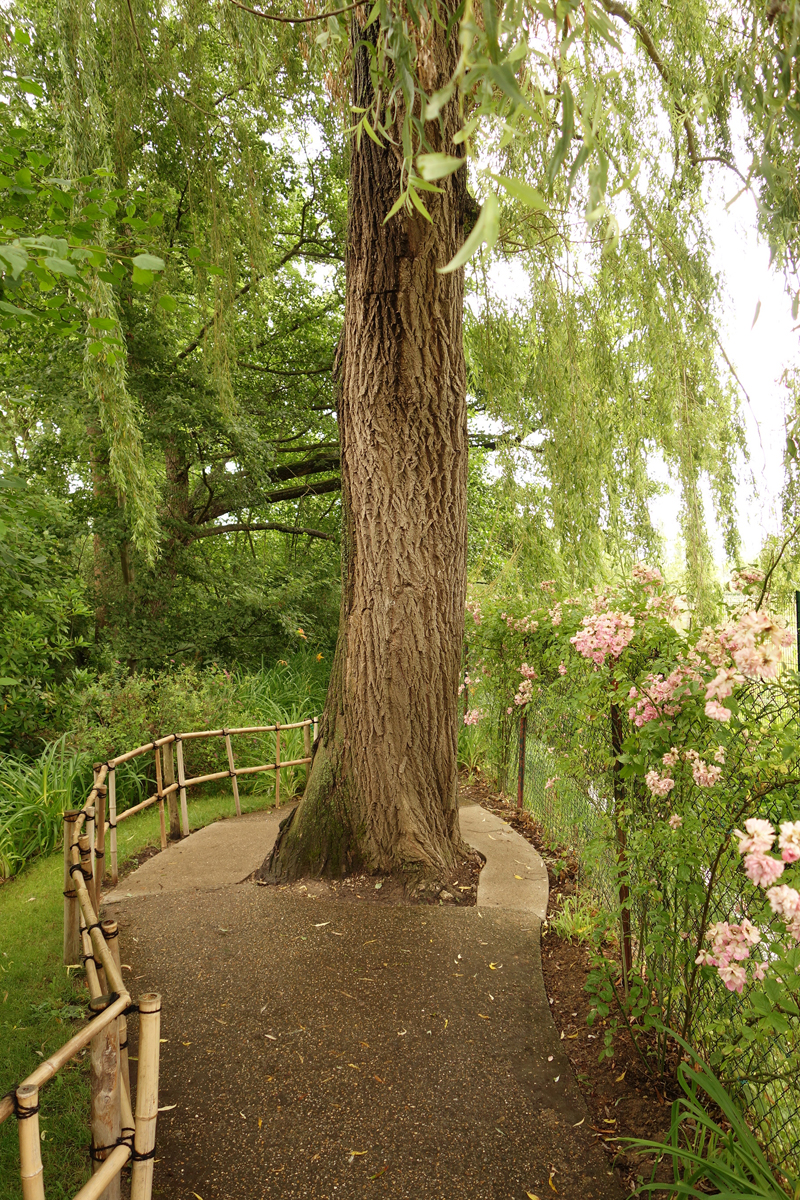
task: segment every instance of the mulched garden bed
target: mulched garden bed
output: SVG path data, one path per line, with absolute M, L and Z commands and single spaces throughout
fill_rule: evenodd
M 614 1058 L 598 1062 L 604 1023 L 586 1024 L 593 1003 L 584 988 L 589 971 L 589 952 L 583 944 L 559 938 L 549 925 L 543 931 L 541 954 L 545 986 L 555 1022 L 589 1110 L 592 1130 L 626 1188 L 631 1189 L 643 1178 L 650 1179 L 651 1161 L 633 1154 L 619 1143 L 621 1138 L 636 1137 L 664 1140 L 669 1130 L 670 1106 L 675 1094 L 663 1080 L 654 1081 L 645 1068 L 630 1039 L 623 1034 L 615 1039 Z M 478 774 L 473 774 L 461 793 L 502 818 L 535 847 L 547 865 L 550 890 L 548 916 L 551 920 L 567 897 L 576 893 L 579 863 L 572 850 L 550 846 L 541 828 L 526 810 L 518 810 Z M 666 1179 L 661 1167 L 657 1176 Z

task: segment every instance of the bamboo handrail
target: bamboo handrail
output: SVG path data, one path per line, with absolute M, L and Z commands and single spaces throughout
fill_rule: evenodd
M 0 1125 L 14 1114 L 18 1115 L 23 1200 L 45 1200 L 43 1173 L 39 1143 L 38 1104 L 40 1087 L 91 1043 L 93 1064 L 92 1113 L 93 1136 L 102 1138 L 92 1177 L 73 1200 L 108 1200 L 119 1195 L 119 1175 L 123 1166 L 133 1157 L 131 1200 L 151 1200 L 158 1088 L 160 996 L 151 993 L 139 999 L 140 1053 L 135 1117 L 132 1108 L 128 1070 L 126 1013 L 133 1004 L 122 976 L 116 922 L 99 920 L 107 843 L 110 850 L 112 880 L 117 884 L 117 823 L 156 802 L 160 805 L 161 845 L 166 848 L 164 801 L 180 793 L 180 831 L 188 835 L 187 788 L 230 777 L 237 815 L 241 815 L 237 776 L 274 770 L 276 805 L 280 800 L 280 769 L 311 764 L 318 731 L 318 718 L 284 724 L 203 730 L 168 735 L 95 765 L 93 785 L 82 808 L 64 813 L 64 956 L 67 963 L 82 957 L 93 1008 L 102 1008 L 84 1027 L 42 1063 L 10 1094 L 0 1098 Z M 157 792 L 118 815 L 116 801 L 116 768 L 150 751 L 155 755 Z M 186 778 L 182 741 L 214 738 L 223 737 L 228 769 Z M 272 732 L 276 734 L 275 761 L 252 767 L 235 767 L 231 736 Z M 281 732 L 303 728 L 305 757 L 281 761 Z M 170 833 L 177 827 L 177 810 L 170 801 Z M 169 748 L 169 759 L 162 755 L 162 748 Z

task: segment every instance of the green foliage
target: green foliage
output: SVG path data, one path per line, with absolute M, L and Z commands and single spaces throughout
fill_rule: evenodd
M 54 686 L 65 677 L 84 642 L 82 636 L 88 614 L 84 589 L 64 547 L 74 530 L 67 508 L 38 488 L 29 486 L 23 473 L 10 472 L 0 476 L 0 609 L 3 613 L 0 637 L 0 753 L 45 729 L 49 724 Z
M 10 755 L 0 756 L 0 877 L 13 876 L 30 859 L 51 853 L 61 842 L 63 833 L 63 813 L 65 809 L 80 808 L 92 782 L 91 760 L 87 754 L 68 751 L 65 734 L 59 740 L 46 747 L 40 756 L 34 760 L 16 758 Z
M 658 572 L 638 564 L 631 580 L 585 597 L 560 597 L 552 580 L 543 582 L 544 599 L 500 611 L 497 599 L 468 605 L 470 680 L 477 683 L 470 704 L 504 727 L 510 744 L 522 711 L 527 713 L 532 755 L 547 747 L 554 803 L 564 803 L 572 787 L 581 792 L 595 846 L 591 877 L 604 901 L 592 928 L 593 962 L 589 983 L 597 1016 L 607 1022 L 603 1056 L 613 1055 L 615 1036 L 651 1035 L 645 1041 L 654 1071 L 666 1069 L 670 1049 L 665 1027 L 677 1028 L 725 1077 L 735 1081 L 737 1094 L 779 1153 L 789 1153 L 798 1110 L 797 1089 L 788 1085 L 800 1063 L 800 994 L 797 987 L 800 947 L 791 944 L 765 897 L 743 874 L 733 832 L 752 816 L 766 817 L 776 825 L 796 819 L 797 766 L 800 748 L 796 674 L 778 671 L 785 632 L 746 597 L 717 629 L 691 629 L 687 608 L 666 591 Z M 717 924 L 746 918 L 759 928 L 754 946 L 720 977 L 705 959 Z M 735 583 L 761 595 L 764 573 L 748 572 Z M 769 1115 L 779 1105 L 780 1122 Z
M 678 1066 L 678 1081 L 684 1094 L 672 1104 L 669 1142 L 663 1143 L 641 1139 L 625 1139 L 625 1143 L 641 1153 L 658 1155 L 658 1163 L 664 1156 L 671 1161 L 673 1176 L 671 1181 L 655 1181 L 655 1168 L 650 1182 L 641 1184 L 632 1195 L 671 1195 L 700 1198 L 712 1194 L 723 1200 L 742 1200 L 746 1197 L 759 1197 L 763 1200 L 799 1200 L 800 1180 L 792 1177 L 783 1164 L 778 1170 L 769 1162 L 740 1109 L 724 1086 L 686 1042 L 677 1039 L 691 1060 Z
M 548 922 L 549 928 L 562 940 L 573 940 L 583 943 L 592 942 L 598 923 L 599 907 L 597 899 L 589 890 L 582 890 L 575 895 L 566 897 L 558 910 Z

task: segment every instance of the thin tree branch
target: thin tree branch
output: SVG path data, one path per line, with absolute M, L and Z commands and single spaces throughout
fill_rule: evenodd
M 293 535 L 304 535 L 326 540 L 336 541 L 335 535 L 311 528 L 305 527 L 294 527 L 278 523 L 267 522 L 263 523 L 245 524 L 238 523 L 221 526 L 214 526 L 204 530 L 192 531 L 191 536 L 192 540 L 234 532 L 277 531 Z
M 268 20 L 291 25 L 308 23 L 326 19 L 332 16 L 339 16 L 365 4 L 367 0 L 355 0 L 355 2 L 340 8 L 311 16 L 301 17 L 287 17 L 263 12 L 247 6 L 239 0 L 229 0 L 234 6 L 261 19 Z
M 637 33 L 646 52 L 667 87 L 671 89 L 672 83 L 671 74 L 659 52 L 647 27 L 623 4 L 616 0 L 601 0 L 601 4 L 608 14 L 618 17 Z M 735 165 L 729 160 L 719 156 L 702 156 L 698 154 L 696 134 L 689 115 L 676 99 L 676 112 L 682 117 L 687 140 L 687 146 L 690 162 L 695 166 L 711 161 L 718 162 L 732 170 L 747 185 L 747 181 Z
M 263 366 L 247 362 L 239 362 L 236 365 L 254 371 L 293 377 L 296 376 L 300 377 L 324 374 L 329 374 L 332 368 L 330 364 L 320 368 L 308 370 L 287 370 Z

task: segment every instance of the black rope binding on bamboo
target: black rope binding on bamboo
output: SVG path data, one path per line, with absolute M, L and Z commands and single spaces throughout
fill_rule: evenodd
M 25 1107 L 21 1106 L 15 1092 L 13 1092 L 13 1098 L 15 1115 L 18 1121 L 28 1119 L 33 1117 L 39 1113 L 40 1109 L 39 1103 L 32 1107 Z
M 103 934 L 106 941 L 111 940 L 119 936 L 119 928 L 117 927 L 113 932 L 109 931 L 103 931 Z
M 131 1146 L 131 1162 L 141 1162 L 154 1159 L 156 1154 L 156 1149 L 155 1145 L 150 1151 L 144 1153 L 136 1151 L 135 1147 Z
M 101 929 L 101 924 L 99 921 L 89 925 L 85 927 L 86 932 L 90 934 L 93 929 Z

